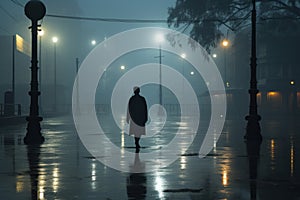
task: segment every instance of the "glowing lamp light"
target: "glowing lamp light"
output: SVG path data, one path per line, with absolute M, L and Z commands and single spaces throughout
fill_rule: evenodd
M 229 45 L 229 41 L 226 39 L 225 38 L 222 42 L 222 46 L 224 47 L 228 47 Z
M 159 43 L 165 42 L 163 41 L 165 40 L 163 35 L 161 34 L 157 34 L 155 39 L 157 39 L 155 40 Z
M 53 43 L 57 43 L 58 42 L 58 38 L 57 37 L 53 37 L 52 40 Z
M 45 30 L 39 30 L 38 33 L 39 36 L 43 36 L 45 32 L 43 31 Z
M 269 93 L 268 91 L 268 96 L 278 96 L 279 94 L 279 92 L 274 91 L 270 91 Z

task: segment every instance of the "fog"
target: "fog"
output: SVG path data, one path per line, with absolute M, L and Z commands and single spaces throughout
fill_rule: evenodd
M 41 92 L 42 106 L 49 110 L 53 101 L 50 100 L 53 95 L 54 71 L 54 57 L 56 56 L 56 72 L 58 104 L 71 105 L 71 99 L 72 89 L 76 72 L 76 57 L 79 61 L 79 66 L 88 54 L 95 46 L 91 44 L 92 39 L 96 41 L 96 45 L 115 34 L 130 29 L 148 26 L 152 26 L 167 27 L 166 23 L 125 23 L 72 19 L 66 19 L 46 16 L 49 15 L 60 15 L 99 18 L 143 19 L 167 19 L 167 9 L 175 3 L 175 1 L 153 1 L 149 2 L 133 1 L 76 1 L 72 0 L 62 1 L 48 1 L 43 1 L 47 10 L 46 15 L 40 23 L 44 34 L 40 39 L 41 45 L 41 53 L 39 58 L 41 66 Z M 20 35 L 30 46 L 31 38 L 30 31 L 28 28 L 31 24 L 30 20 L 25 16 L 24 11 L 25 0 L 23 1 L 0 1 L 0 14 L 1 18 L 0 27 L 0 35 L 10 37 L 16 34 Z M 1 85 L 0 98 L 2 103 L 4 98 L 4 92 L 11 89 L 12 76 L 11 63 L 12 58 L 6 59 L 8 57 L 3 53 L 8 54 L 13 51 L 7 48 L 12 48 L 8 41 L 4 44 L 1 40 L 1 60 L 8 60 L 1 64 Z M 30 58 L 17 62 L 16 71 L 22 70 L 22 74 L 26 74 L 26 79 L 16 74 L 16 90 L 20 90 L 29 89 L 30 77 Z M 29 97 L 26 92 L 21 96 L 16 96 L 16 103 L 21 103 L 27 107 Z M 59 39 L 56 45 L 56 54 L 54 56 L 54 45 L 51 38 L 55 36 Z M 20 59 L 16 57 L 15 60 Z
M 62 111 L 71 111 L 71 98 L 76 72 L 88 54 L 99 44 L 114 35 L 131 29 L 145 27 L 162 27 L 167 28 L 168 8 L 175 5 L 175 0 L 158 1 L 160 0 L 150 1 L 129 0 L 123 1 L 80 1 L 68 0 L 62 1 L 44 0 L 47 10 L 46 16 L 39 22 L 44 33 L 39 39 L 39 64 L 41 69 L 40 76 L 41 106 L 45 112 L 52 112 L 54 88 L 54 77 L 56 76 L 57 103 Z M 287 36 L 282 35 L 266 37 L 267 31 L 258 25 L 258 38 L 264 42 L 258 42 L 257 49 L 257 59 L 258 65 L 257 74 L 259 91 L 258 98 L 259 109 L 264 113 L 281 112 L 292 112 L 299 107 L 299 94 L 297 85 L 299 74 L 297 55 L 297 51 L 300 41 L 293 29 L 286 29 Z M 4 104 L 4 92 L 12 90 L 12 62 L 15 61 L 15 104 L 21 104 L 23 112 L 28 112 L 29 102 L 28 92 L 30 80 L 30 57 L 16 49 L 13 60 L 12 37 L 17 34 L 23 38 L 26 45 L 30 46 L 31 36 L 28 28 L 31 24 L 30 20 L 25 17 L 24 10 L 25 0 L 20 1 L 0 1 L 0 16 L 1 54 L 0 102 Z M 229 109 L 227 113 L 242 116 L 246 114 L 248 107 L 248 91 L 250 79 L 250 26 L 246 26 L 241 30 L 233 32 L 221 26 L 223 33 L 229 41 L 229 46 L 225 49 L 221 44 L 209 50 L 216 64 L 223 79 L 226 90 Z M 104 79 L 100 80 L 95 100 L 100 104 L 108 104 L 107 99 L 111 94 L 114 84 L 121 76 L 120 67 L 124 65 L 126 71 L 138 65 L 145 63 L 159 63 L 159 53 L 158 49 L 145 49 L 117 58 L 107 69 L 105 84 L 101 85 Z M 170 66 L 187 77 L 194 88 L 198 97 L 203 96 L 208 91 L 201 75 L 189 79 L 187 74 L 193 71 L 193 67 L 186 63 L 182 63 L 180 56 L 172 55 L 168 52 L 162 51 L 162 64 Z M 158 99 L 157 90 L 148 90 L 149 99 Z M 58 42 L 54 44 L 51 39 L 56 35 Z M 56 65 L 56 75 L 53 71 Z M 177 102 L 175 100 L 167 103 Z M 147 22 L 138 20 L 148 20 Z M 188 34 L 188 30 L 183 33 Z

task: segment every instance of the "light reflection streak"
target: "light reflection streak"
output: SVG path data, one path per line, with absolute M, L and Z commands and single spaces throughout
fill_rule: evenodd
M 44 197 L 44 193 L 45 191 L 43 187 L 39 187 L 39 191 L 38 195 L 39 193 L 39 198 L 40 200 L 44 200 L 45 198 Z
M 181 170 L 185 170 L 186 169 L 186 165 L 187 161 L 186 156 L 181 156 L 180 159 L 180 168 Z
M 164 187 L 164 183 L 165 183 L 164 179 L 160 176 L 158 172 L 156 172 L 155 175 L 155 189 L 158 193 L 159 199 L 163 199 L 164 197 L 164 192 L 163 192 L 165 188 Z
M 45 191 L 45 189 L 44 189 L 46 181 L 45 182 L 46 176 L 42 174 L 40 176 L 39 174 L 38 181 L 38 196 L 40 200 L 44 200 L 45 199 L 44 195 Z
M 291 139 L 291 143 L 290 154 L 290 176 L 293 177 L 294 175 L 294 142 L 293 137 L 289 138 Z
M 24 177 L 19 175 L 15 178 L 17 179 L 16 182 L 16 192 L 18 192 L 18 193 L 23 191 L 24 189 L 24 181 L 22 180 L 23 178 Z
M 121 158 L 124 158 L 125 154 L 125 149 L 124 151 L 125 143 L 125 132 L 126 120 L 125 116 L 122 116 L 121 121 L 121 149 L 120 147 L 121 154 Z
M 91 181 L 92 179 L 91 186 L 94 191 L 96 188 L 96 178 L 97 180 L 96 171 L 96 163 L 92 163 L 91 166 L 92 164 L 91 177 Z
M 124 148 L 125 146 L 125 140 L 124 131 L 122 131 L 121 134 L 121 147 Z
M 216 154 L 216 147 L 217 141 L 216 134 L 216 130 L 214 130 L 214 137 L 213 146 L 213 150 L 214 154 Z M 213 157 L 216 158 L 215 156 Z
M 275 143 L 274 139 L 271 139 L 271 145 L 270 143 L 271 147 L 271 160 L 274 161 L 275 157 Z
M 232 155 L 231 153 L 227 154 L 226 153 L 226 157 L 223 162 L 225 163 L 221 165 L 222 167 L 221 166 L 222 174 L 222 185 L 225 187 L 229 185 L 229 177 L 231 169 L 230 164 L 231 162 L 229 158 L 233 156 Z
M 275 146 L 276 148 L 275 140 L 273 139 L 271 139 L 270 144 L 270 150 L 271 164 L 271 170 L 275 170 L 275 164 L 274 166 L 275 160 Z
M 227 171 L 225 170 L 223 170 L 222 181 L 223 186 L 227 186 L 228 184 L 228 180 Z
M 125 148 L 124 150 L 125 144 L 125 135 L 123 130 L 122 129 L 121 136 L 121 146 L 120 150 L 121 152 L 121 158 L 123 159 L 125 156 Z
M 52 175 L 53 179 L 52 185 L 53 191 L 55 194 L 58 190 L 59 186 L 59 169 L 56 165 L 53 169 Z

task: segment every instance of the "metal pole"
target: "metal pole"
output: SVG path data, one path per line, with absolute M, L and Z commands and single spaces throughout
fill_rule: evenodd
M 258 115 L 257 108 L 257 93 L 259 92 L 257 88 L 256 69 L 257 65 L 256 48 L 256 0 L 252 0 L 252 18 L 251 16 L 252 26 L 251 47 L 251 61 L 250 65 L 251 69 L 251 76 L 249 93 L 250 97 L 249 114 L 245 119 L 248 121 L 246 131 L 246 135 L 243 137 L 248 140 L 262 140 L 262 137 L 260 133 L 261 131 L 259 121 L 261 120 L 261 116 Z
M 56 55 L 56 43 L 54 43 L 54 112 L 56 112 L 57 98 L 57 81 L 56 66 L 57 68 L 56 64 L 57 66 Z
M 41 83 L 42 79 L 42 75 L 41 66 L 42 65 L 41 63 L 41 59 L 42 55 L 41 54 L 42 40 L 42 36 L 39 36 L 39 87 L 41 91 L 42 85 L 42 81 Z M 40 107 L 40 112 L 42 112 L 42 98 L 40 95 L 39 102 Z
M 30 102 L 30 115 L 25 119 L 28 121 L 27 128 L 27 132 L 24 138 L 24 144 L 40 144 L 44 142 L 44 138 L 41 134 L 40 120 L 41 122 L 43 117 L 39 117 L 38 97 L 40 93 L 38 89 L 38 69 L 37 50 L 38 20 L 42 19 L 45 15 L 46 9 L 43 3 L 37 0 L 34 1 L 30 1 L 26 4 L 25 9 L 25 13 L 28 18 L 31 19 L 32 23 L 31 29 L 32 33 L 32 49 L 31 72 L 31 89 L 29 93 L 31 101 Z
M 227 88 L 227 60 L 226 47 L 224 47 L 224 71 L 225 85 Z
M 80 111 L 79 108 L 80 107 L 79 104 L 79 78 L 78 74 L 79 66 L 79 58 L 76 58 L 76 74 L 75 79 L 77 75 L 78 76 L 77 78 L 76 87 L 77 92 L 76 90 L 77 94 L 76 96 L 77 102 L 77 107 L 78 113 Z
M 13 114 L 14 112 L 15 96 L 15 55 L 16 41 L 16 37 L 14 34 L 13 38 L 12 49 L 12 100 L 11 104 L 12 102 Z
M 162 62 L 161 47 L 161 44 L 159 47 L 159 102 L 161 106 L 162 104 L 162 70 L 161 66 Z

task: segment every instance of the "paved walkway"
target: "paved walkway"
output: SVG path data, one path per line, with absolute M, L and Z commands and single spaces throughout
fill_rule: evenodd
M 201 142 L 201 132 L 205 130 L 205 122 L 201 123 L 198 134 L 190 148 L 181 154 L 175 162 L 167 167 L 148 173 L 134 173 L 120 172 L 104 165 L 88 152 L 82 144 L 76 132 L 71 116 L 53 118 L 45 118 L 42 124 L 45 143 L 38 147 L 27 146 L 22 143 L 26 132 L 26 124 L 2 127 L 0 129 L 0 198 L 9 200 L 18 199 L 44 199 L 51 200 L 58 199 L 62 200 L 77 199 L 99 199 L 110 200 L 131 199 L 147 200 L 166 199 L 174 200 L 179 199 L 190 200 L 207 199 L 250 199 L 250 197 L 264 200 L 273 199 L 300 199 L 300 177 L 299 168 L 300 158 L 298 154 L 300 142 L 299 125 L 295 119 L 286 120 L 262 121 L 262 134 L 264 139 L 259 149 L 253 147 L 249 150 L 243 140 L 245 121 L 241 120 L 227 121 L 223 131 L 215 149 L 203 159 L 198 158 L 199 149 Z M 151 140 L 144 138 L 141 142 L 142 148 L 140 154 L 155 149 Z M 126 137 L 123 141 L 123 148 L 127 151 L 134 151 L 132 138 Z M 121 132 L 110 135 L 117 145 L 122 143 Z M 169 139 L 156 135 L 155 140 L 162 145 Z M 133 167 L 137 162 L 147 167 L 148 162 L 144 163 L 136 157 L 132 162 Z M 172 133 L 174 127 L 170 127 L 164 131 Z M 260 157 L 255 156 L 256 150 L 260 150 Z M 107 121 L 107 127 L 111 127 Z

